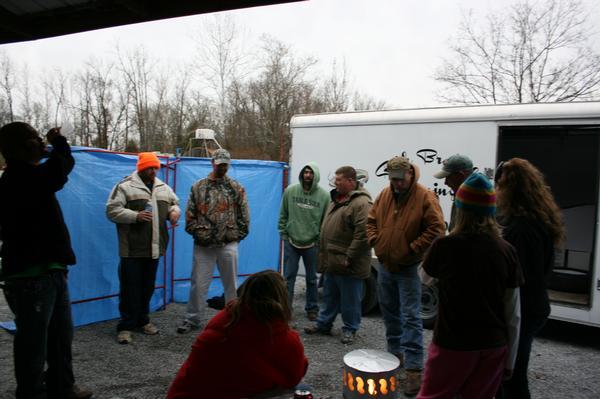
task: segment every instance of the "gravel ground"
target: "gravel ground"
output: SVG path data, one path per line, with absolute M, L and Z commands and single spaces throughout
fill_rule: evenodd
M 133 345 L 117 345 L 115 337 L 116 320 L 76 328 L 74 343 L 74 367 L 77 383 L 94 391 L 94 398 L 120 399 L 125 398 L 163 398 L 173 377 L 186 357 L 194 338 L 194 334 L 179 335 L 174 332 L 184 310 L 184 304 L 170 304 L 166 310 L 153 313 L 152 318 L 162 331 L 158 336 L 146 336 L 135 333 Z M 600 329 L 556 322 L 550 322 L 534 345 L 530 369 L 532 396 L 536 398 L 600 398 L 600 380 L 598 370 L 600 362 Z M 310 364 L 304 381 L 313 386 L 315 398 L 342 398 L 341 381 L 342 357 L 349 351 L 360 348 L 385 349 L 385 331 L 380 315 L 374 314 L 363 318 L 361 329 L 354 344 L 349 346 L 340 343 L 339 316 L 334 329 L 334 337 L 301 335 Z M 12 345 L 12 335 L 1 329 L 0 334 L 0 399 L 13 398 L 15 386 L 13 374 Z M 295 326 L 300 330 L 310 324 L 303 314 L 304 279 L 298 278 L 295 302 Z M 2 296 L 0 296 L 0 321 L 10 320 L 11 315 Z M 425 335 L 426 345 L 430 342 L 431 332 L 426 330 Z M 209 310 L 211 316 L 217 311 Z

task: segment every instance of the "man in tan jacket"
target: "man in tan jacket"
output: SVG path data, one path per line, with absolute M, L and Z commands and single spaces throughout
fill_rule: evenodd
M 337 314 L 341 313 L 343 322 L 341 342 L 345 344 L 351 344 L 360 325 L 361 317 L 361 305 L 364 280 L 370 276 L 370 247 L 367 240 L 366 227 L 367 217 L 371 204 L 371 196 L 357 182 L 356 171 L 353 167 L 345 166 L 336 169 L 335 182 L 336 188 L 330 192 L 332 200 L 327 209 L 321 226 L 319 256 L 319 271 L 324 272 L 324 288 L 323 295 L 324 307 L 319 314 L 315 325 L 304 329 L 307 334 L 329 334 Z
M 405 395 L 412 396 L 417 394 L 420 386 L 423 363 L 423 352 L 422 321 L 420 316 L 421 284 L 417 271 L 418 266 L 425 252 L 436 238 L 444 235 L 445 226 L 439 202 L 434 193 L 418 183 L 419 169 L 405 157 L 395 157 L 386 162 L 390 183 L 378 196 L 368 215 L 367 232 L 369 243 L 373 247 L 381 265 L 378 276 L 378 296 L 386 328 L 387 350 L 400 358 L 407 372 L 407 380 L 404 391 Z

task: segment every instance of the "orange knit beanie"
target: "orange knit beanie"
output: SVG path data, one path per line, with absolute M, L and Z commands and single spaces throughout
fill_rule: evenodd
M 158 158 L 155 153 L 151 152 L 143 152 L 138 154 L 137 171 L 139 172 L 145 169 L 152 167 L 156 168 L 160 168 L 160 162 Z

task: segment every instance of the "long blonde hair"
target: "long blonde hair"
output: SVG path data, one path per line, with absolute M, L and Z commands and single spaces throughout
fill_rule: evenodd
M 482 215 L 459 208 L 456 208 L 455 223 L 450 235 L 459 234 L 483 234 L 497 237 L 501 237 L 501 231 L 494 215 Z
M 547 184 L 543 175 L 539 170 L 527 160 L 519 158 L 513 158 L 501 165 L 501 176 L 496 183 L 498 188 L 498 208 L 502 216 L 510 217 L 522 217 L 526 219 L 539 221 L 550 235 L 556 246 L 566 238 L 560 209 L 556 203 L 550 188 Z

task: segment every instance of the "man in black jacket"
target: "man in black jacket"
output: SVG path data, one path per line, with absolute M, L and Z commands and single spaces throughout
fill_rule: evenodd
M 74 165 L 69 145 L 60 132 L 60 128 L 53 128 L 46 135 L 47 140 L 54 148 L 48 155 L 42 139 L 34 128 L 24 122 L 13 122 L 0 128 L 0 151 L 8 164 L 0 180 L 0 234 L 3 243 L 0 253 L 2 260 L 0 279 L 4 280 L 4 291 L 7 302 L 14 315 L 17 329 L 14 341 L 14 357 L 17 386 L 16 398 L 90 398 L 92 393 L 74 386 L 71 347 L 73 336 L 73 327 L 67 281 L 67 266 L 76 262 L 68 231 L 55 193 L 63 188 Z M 39 163 L 47 154 L 49 159 L 44 163 Z M 46 361 L 48 366 L 44 373 Z

